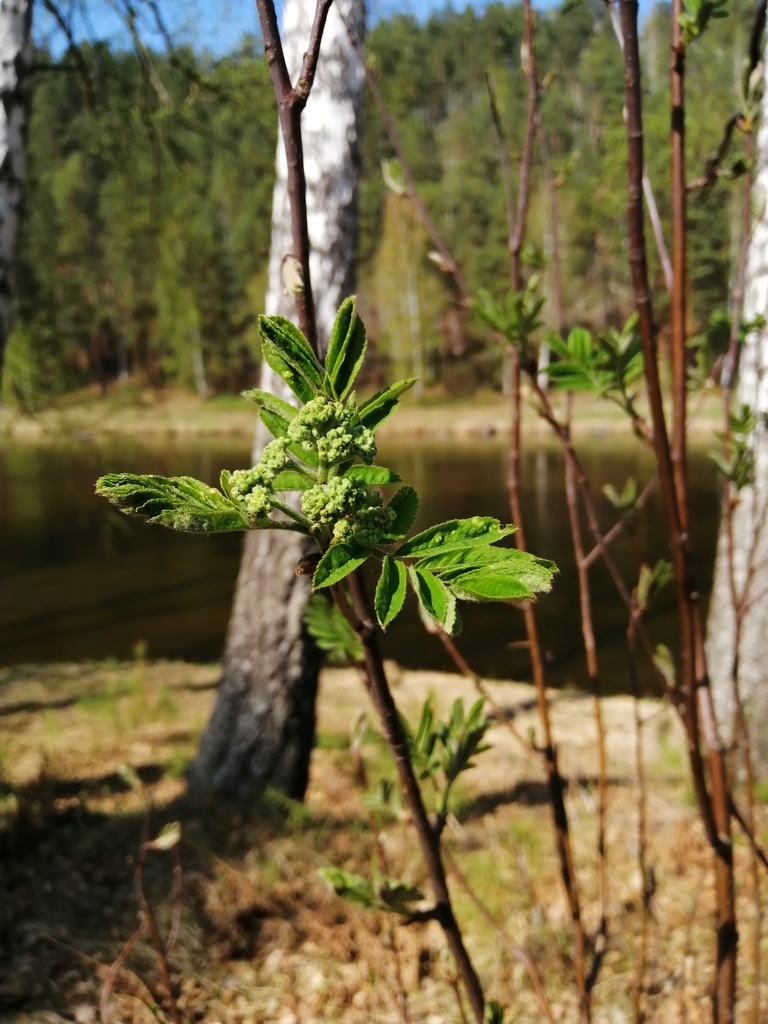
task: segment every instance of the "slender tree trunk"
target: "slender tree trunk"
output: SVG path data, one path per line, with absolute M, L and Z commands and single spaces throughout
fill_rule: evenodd
M 736 406 L 748 405 L 759 414 L 757 428 L 752 438 L 755 461 L 755 483 L 732 495 L 735 501 L 731 531 L 721 527 L 708 628 L 707 655 L 718 714 L 725 735 L 730 735 L 734 710 L 734 668 L 749 718 L 758 726 L 754 732 L 756 755 L 764 764 L 768 763 L 768 688 L 765 683 L 768 660 L 768 429 L 762 419 L 768 411 L 768 328 L 750 331 L 742 350 Z M 763 98 L 754 175 L 753 206 L 756 211 L 748 253 L 744 297 L 744 317 L 748 322 L 759 316 L 768 317 L 768 93 Z M 734 595 L 743 606 L 738 650 Z M 729 532 L 733 538 L 733 588 L 731 579 Z
M 297 799 L 304 795 L 315 728 L 315 701 L 320 659 L 302 624 L 309 593 L 309 580 L 295 575 L 295 566 L 306 551 L 306 540 L 295 534 L 256 530 L 246 535 L 222 666 L 222 677 L 213 714 L 204 735 L 189 779 L 195 787 L 248 800 L 270 785 Z M 340 12 L 361 39 L 365 31 L 365 0 L 336 0 L 328 15 L 314 85 L 302 120 L 311 254 L 310 271 L 314 289 L 319 340 L 322 356 L 339 303 L 352 292 L 364 74 L 350 42 Z M 284 259 L 292 252 L 287 166 L 283 143 L 279 139 L 266 312 L 295 318 L 295 298 L 286 292 L 283 271 Z M 282 40 L 288 68 L 295 83 L 309 35 L 315 10 L 314 0 L 284 0 Z M 278 377 L 263 363 L 260 387 L 293 401 Z M 255 462 L 268 437 L 260 424 L 256 432 L 253 456 Z
M 15 311 L 15 275 L 14 270 L 16 243 L 25 176 L 25 139 L 28 111 L 26 81 L 32 50 L 31 32 L 32 0 L 0 0 L 0 377 L 2 372 L 5 349 L 12 329 Z

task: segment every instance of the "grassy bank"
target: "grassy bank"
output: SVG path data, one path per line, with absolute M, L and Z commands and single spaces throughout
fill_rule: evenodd
M 104 397 L 94 393 L 84 392 L 64 398 L 33 416 L 23 415 L 7 407 L 0 408 L 0 433 L 20 440 L 41 441 L 63 436 L 117 434 L 152 437 L 209 435 L 250 437 L 256 420 L 253 406 L 237 396 L 221 396 L 204 402 L 187 393 L 138 392 L 127 388 Z M 403 402 L 398 414 L 385 425 L 381 433 L 391 436 L 417 438 L 483 437 L 507 434 L 509 422 L 509 403 L 506 397 L 494 392 L 483 392 L 470 397 L 451 398 L 437 392 L 418 404 L 410 397 Z M 583 395 L 577 402 L 575 412 L 576 433 L 595 434 L 622 432 L 629 436 L 629 427 L 625 416 L 616 406 Z M 720 426 L 721 406 L 717 395 L 709 394 L 692 402 L 695 413 L 691 428 L 694 435 L 711 436 Z M 550 431 L 529 401 L 525 401 L 524 426 L 527 433 L 544 434 Z
M 376 725 L 355 670 L 325 671 L 319 701 L 318 743 L 306 805 L 299 806 L 271 797 L 257 807 L 191 806 L 185 795 L 184 772 L 213 704 L 216 666 L 138 663 L 31 667 L 0 670 L 0 750 L 1 754 L 0 859 L 6 901 L 0 907 L 0 936 L 8 935 L 6 957 L 0 959 L 0 1001 L 17 1021 L 51 1021 L 51 1011 L 82 1023 L 96 1022 L 98 998 L 111 964 L 137 925 L 132 864 L 145 805 L 151 803 L 153 833 L 172 818 L 181 822 L 182 897 L 173 901 L 167 857 L 152 855 L 143 879 L 166 935 L 178 906 L 182 923 L 171 960 L 183 1020 L 226 1024 L 415 1021 L 439 1024 L 460 1020 L 442 939 L 435 925 L 393 928 L 391 919 L 343 904 L 320 881 L 317 870 L 330 864 L 369 876 L 386 859 L 390 875 L 425 883 L 411 828 L 395 804 L 390 815 L 371 810 L 371 797 L 394 770 L 373 730 L 362 745 L 362 766 L 351 757 L 350 737 L 362 711 Z M 575 1020 L 567 910 L 558 875 L 543 773 L 507 729 L 495 726 L 488 736 L 493 748 L 480 756 L 457 796 L 446 836 L 451 882 L 470 947 L 490 994 L 507 1005 L 513 1022 L 538 1022 L 542 1016 L 525 971 L 485 915 L 489 907 L 509 937 L 532 954 L 560 1021 Z M 686 781 L 682 736 L 668 706 L 643 700 L 644 744 L 650 784 L 648 861 L 656 875 L 646 987 L 649 1018 L 664 1023 L 705 1018 L 712 957 L 710 859 Z M 609 946 L 594 994 L 596 1022 L 629 1020 L 641 913 L 632 704 L 622 696 L 604 701 L 609 740 L 610 783 L 607 831 L 610 871 Z M 553 695 L 553 713 L 573 830 L 586 923 L 591 935 L 599 919 L 595 867 L 595 742 L 590 700 L 567 693 Z M 150 945 L 142 938 L 114 978 L 115 1020 L 168 1020 L 157 1004 L 162 988 Z M 411 719 L 428 693 L 443 713 L 457 695 L 472 701 L 472 687 L 460 677 L 390 668 L 396 699 Z M 522 736 L 538 730 L 529 686 L 498 683 L 491 688 Z M 755 915 L 747 882 L 740 893 L 745 935 Z M 743 991 L 748 994 L 750 968 L 747 942 L 742 943 Z M 740 843 L 736 850 L 739 878 L 747 878 L 747 853 Z M 139 773 L 144 790 L 131 789 L 123 764 Z M 766 809 L 759 807 L 760 829 L 768 826 Z

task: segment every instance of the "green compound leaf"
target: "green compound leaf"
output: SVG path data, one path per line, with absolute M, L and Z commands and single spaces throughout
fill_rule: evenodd
M 375 597 L 375 611 L 380 624 L 383 630 L 393 621 L 402 609 L 406 593 L 406 570 L 403 563 L 386 556 L 383 561 L 382 572 L 376 588 Z
M 411 583 L 421 605 L 425 612 L 439 623 L 443 630 L 451 636 L 460 631 L 460 620 L 457 614 L 456 603 L 456 597 L 443 582 L 430 572 L 418 567 L 408 567 L 408 573 Z
M 306 627 L 320 649 L 325 652 L 331 664 L 346 664 L 360 662 L 364 656 L 360 639 L 335 602 L 329 601 L 326 596 L 315 594 L 309 600 L 305 616 Z
M 370 550 L 351 544 L 340 543 L 330 547 L 321 558 L 313 578 L 313 588 L 318 589 L 332 585 L 338 582 L 365 562 L 370 554 Z
M 106 498 L 123 512 L 143 516 L 151 523 L 156 523 L 182 532 L 199 533 L 221 533 L 248 529 L 249 525 L 243 516 L 226 495 L 202 482 L 190 477 L 167 477 L 151 475 L 109 474 L 97 480 L 96 493 Z
M 336 398 L 343 399 L 349 391 L 362 364 L 367 344 L 365 326 L 357 314 L 354 296 L 344 301 L 339 309 L 331 332 L 326 360 L 326 370 L 323 385 Z
M 480 545 L 490 545 L 515 532 L 516 528 L 512 525 L 503 526 L 496 518 L 475 516 L 471 518 L 450 520 L 432 527 L 410 539 L 398 551 L 398 556 L 419 557 L 441 551 L 447 551 L 453 548 Z
M 406 535 L 413 525 L 418 511 L 419 501 L 416 491 L 411 486 L 407 485 L 398 489 L 387 504 L 387 509 L 395 511 L 395 517 L 388 530 L 387 534 L 381 539 L 386 543 L 398 540 Z
M 378 890 L 379 899 L 388 910 L 406 916 L 412 914 L 414 910 L 413 903 L 424 900 L 424 894 L 419 888 L 406 882 L 386 880 L 379 885 Z
M 268 392 L 257 389 L 253 389 L 242 392 L 242 397 L 254 402 L 259 407 L 275 414 L 287 423 L 295 417 L 297 413 L 297 409 L 282 399 Z
M 359 409 L 359 414 L 362 425 L 374 431 L 392 415 L 399 403 L 399 397 L 416 383 L 416 377 L 399 381 L 381 390 L 365 402 Z
M 361 481 L 370 486 L 384 486 L 400 482 L 401 478 L 397 473 L 385 467 L 373 465 L 369 466 L 363 465 L 355 465 L 348 468 L 343 475 L 348 478 Z
M 427 568 L 439 577 L 454 590 L 461 586 L 465 575 L 482 569 L 513 578 L 526 589 L 526 598 L 533 599 L 538 593 L 547 592 L 551 589 L 553 577 L 558 570 L 554 563 L 516 549 L 492 547 L 488 545 L 455 548 L 423 557 L 418 563 L 420 568 Z
M 492 1000 L 486 1003 L 484 1014 L 484 1020 L 483 1024 L 504 1024 L 505 1018 L 505 1010 L 498 1001 Z
M 449 585 L 456 596 L 469 600 L 529 600 L 535 596 L 529 587 L 513 572 L 507 571 L 503 563 L 495 563 L 463 573 L 451 581 Z
M 323 379 L 323 370 L 303 334 L 288 319 L 278 316 L 266 317 L 262 315 L 259 319 L 259 330 L 262 340 L 262 353 L 267 363 L 283 380 L 299 399 L 305 403 L 311 400 L 322 387 Z
M 261 419 L 274 438 L 287 437 L 288 421 L 277 413 L 262 406 L 259 413 Z M 304 449 L 299 443 L 292 443 L 287 446 L 287 450 L 300 461 L 313 468 L 317 468 L 319 461 L 316 451 Z
M 406 916 L 412 914 L 414 910 L 413 903 L 424 900 L 424 895 L 420 889 L 406 882 L 383 879 L 375 885 L 370 881 L 359 875 L 347 872 L 337 868 L 329 867 L 320 870 L 319 874 L 338 896 L 360 907 L 391 912 Z
M 367 909 L 376 909 L 377 903 L 372 882 L 356 874 L 350 873 L 337 868 L 330 867 L 321 869 L 318 873 L 337 895 L 349 902 Z
M 442 766 L 448 784 L 452 784 L 460 774 L 474 767 L 473 757 L 489 749 L 489 745 L 483 742 L 486 733 L 493 723 L 493 718 L 484 713 L 484 701 L 482 697 L 475 701 L 465 717 L 463 699 L 458 698 L 454 701 L 448 722 L 440 732 L 443 745 Z

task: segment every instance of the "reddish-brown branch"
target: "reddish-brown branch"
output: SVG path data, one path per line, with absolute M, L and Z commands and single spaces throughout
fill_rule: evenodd
M 527 222 L 527 214 L 530 195 L 530 183 L 538 97 L 538 84 L 535 57 L 532 3 L 528 0 L 524 0 L 524 60 L 523 69 L 526 75 L 528 96 L 524 139 L 520 167 L 517 204 L 514 230 L 509 238 L 510 264 L 513 291 L 519 292 L 522 286 L 520 260 Z
M 559 208 L 557 200 L 557 190 L 549 156 L 549 149 L 545 130 L 540 116 L 537 111 L 536 118 L 536 127 L 543 172 L 549 198 L 550 226 L 552 237 L 552 279 L 555 310 L 555 316 L 558 332 L 562 334 L 565 327 L 565 320 L 562 279 L 561 252 L 559 220 Z
M 606 734 L 601 701 L 601 693 L 588 570 L 585 565 L 585 556 L 579 515 L 574 460 L 565 458 L 565 485 L 570 527 L 579 583 L 579 600 L 581 629 L 593 706 L 597 737 L 598 763 L 597 869 L 600 911 L 600 920 L 595 945 L 595 953 L 592 966 L 587 979 L 587 989 L 590 993 L 595 985 L 606 946 L 607 938 L 608 882 L 605 830 L 607 795 L 607 773 Z M 570 418 L 573 398 L 569 394 L 567 430 L 570 434 Z
M 721 139 L 715 151 L 706 161 L 703 174 L 697 179 L 689 183 L 687 187 L 689 191 L 710 187 L 717 180 L 720 166 L 730 147 L 734 132 L 738 128 L 750 136 L 754 127 L 751 116 L 748 112 L 737 112 L 730 117 L 724 127 Z M 748 51 L 749 55 L 748 63 L 742 78 L 747 90 L 751 76 L 763 58 L 763 34 L 765 29 L 767 6 L 766 0 L 760 0 L 756 8 L 750 32 Z M 751 173 L 751 155 L 747 154 L 747 163 L 748 173 Z
M 685 110 L 684 101 L 685 51 L 680 20 L 683 8 L 681 0 L 672 0 L 672 27 L 670 77 L 671 115 L 670 136 L 671 164 L 673 285 L 670 310 L 671 330 L 672 403 L 673 411 L 672 452 L 675 492 L 681 529 L 685 534 L 688 530 L 688 518 L 686 472 L 686 411 L 687 391 L 686 368 L 686 200 L 685 173 Z
M 293 251 L 292 255 L 300 268 L 301 284 L 295 295 L 299 326 L 317 355 L 319 343 L 310 273 L 310 247 L 307 218 L 306 183 L 301 126 L 301 115 L 311 90 L 325 23 L 332 0 L 317 0 L 316 12 L 307 52 L 296 88 L 292 86 L 280 37 L 273 0 L 256 0 L 264 46 L 276 98 L 287 163 Z
M 642 889 L 642 908 L 640 941 L 635 972 L 634 1012 L 635 1024 L 641 1024 L 644 1019 L 643 998 L 645 991 L 645 983 L 649 922 L 653 892 L 646 858 L 647 842 L 647 793 L 643 744 L 643 724 L 639 707 L 640 693 L 636 659 L 636 641 L 637 625 L 641 617 L 641 611 L 638 607 L 635 590 L 627 630 L 628 665 L 633 702 L 636 747 L 635 760 L 638 788 L 638 865 Z
M 590 1020 L 589 994 L 587 988 L 585 939 L 578 885 L 571 844 L 563 788 L 551 726 L 546 688 L 543 653 L 533 606 L 527 603 L 522 607 L 530 654 L 539 715 L 544 737 L 543 750 L 561 875 L 571 915 L 574 946 L 574 966 L 582 1023 Z M 512 290 L 519 293 L 522 288 L 520 257 L 526 226 L 538 95 L 531 0 L 524 0 L 525 38 L 525 69 L 528 92 L 527 114 L 514 226 L 509 235 L 510 273 Z M 519 354 L 510 346 L 512 411 L 508 465 L 508 487 L 512 520 L 517 527 L 515 542 L 520 551 L 526 549 L 519 485 L 519 474 L 521 443 L 521 374 Z M 511 191 L 505 188 L 510 228 L 513 224 Z M 499 136 L 500 146 L 506 146 L 502 131 Z
M 691 192 L 711 187 L 717 181 L 720 166 L 730 147 L 734 133 L 742 118 L 742 114 L 738 113 L 731 116 L 726 123 L 723 131 L 723 135 L 716 149 L 709 158 L 705 161 L 704 170 L 700 177 L 691 181 L 686 184 L 686 191 Z
M 307 50 L 304 55 L 302 66 L 294 91 L 297 105 L 303 110 L 309 97 L 314 81 L 324 29 L 332 0 L 317 0 L 316 10 Z
M 706 665 L 698 597 L 691 581 L 689 567 L 689 539 L 685 523 L 686 510 L 685 489 L 680 497 L 666 426 L 657 361 L 656 340 L 650 297 L 642 204 L 643 135 L 637 19 L 637 0 L 621 0 L 622 31 L 625 42 L 624 52 L 628 150 L 628 222 L 630 266 L 642 342 L 647 393 L 652 416 L 655 451 L 674 569 L 681 638 L 681 688 L 685 704 L 684 718 L 692 775 L 699 808 L 715 858 L 715 874 L 717 905 L 717 952 L 714 1009 L 715 1021 L 721 1024 L 734 1020 L 737 939 L 730 814 L 724 756 L 717 729 Z M 677 431 L 684 434 L 686 408 L 677 395 L 676 413 L 683 416 Z M 702 745 L 706 753 L 707 773 L 703 769 Z
M 375 625 L 372 618 L 362 576 L 357 571 L 348 578 L 357 631 L 362 643 L 366 671 L 365 678 L 367 690 L 381 721 L 385 737 L 394 761 L 403 794 L 409 809 L 429 875 L 436 905 L 428 912 L 430 917 L 439 921 L 456 964 L 477 1022 L 483 1024 L 485 1000 L 482 986 L 464 945 L 462 935 L 454 915 L 441 854 L 439 838 L 429 820 L 410 758 L 408 742 L 386 678 Z
M 100 996 L 99 1005 L 99 1013 L 102 1024 L 110 1024 L 109 1005 L 109 1000 L 116 978 L 135 945 L 148 929 L 146 923 L 143 919 L 138 927 L 126 942 L 118 956 L 108 970 Z
M 167 1009 L 175 1024 L 182 1024 L 173 986 L 167 954 L 152 907 L 146 897 L 143 887 L 143 870 L 147 854 L 149 834 L 149 814 L 148 809 L 143 815 L 140 843 L 134 871 L 134 886 L 143 921 L 147 928 L 156 957 L 167 996 Z
M 753 829 L 749 822 L 748 818 L 740 809 L 732 798 L 731 803 L 731 809 L 733 816 L 741 828 L 758 860 L 765 870 L 768 871 L 768 856 L 757 840 Z
M 584 562 L 586 568 L 590 567 L 596 560 L 603 556 L 603 549 L 609 547 L 627 528 L 631 518 L 627 515 L 617 522 L 602 536 L 601 543 L 596 545 L 585 555 Z M 633 512 L 642 509 L 655 489 L 658 483 L 658 478 L 654 475 L 645 486 L 635 502 Z
M 582 1022 L 590 1020 L 589 997 L 587 985 L 585 938 L 577 879 L 571 846 L 568 818 L 564 800 L 564 787 L 558 764 L 547 699 L 543 653 L 533 606 L 527 603 L 523 607 L 524 621 L 531 655 L 532 671 L 544 741 L 542 750 L 547 774 L 550 803 L 552 811 L 561 876 L 569 906 L 572 924 L 574 945 L 574 965 Z M 520 367 L 516 351 L 510 350 L 510 357 L 512 364 L 512 421 L 508 470 L 508 486 L 512 520 L 517 526 L 515 538 L 518 549 L 526 550 L 519 490 L 520 433 Z
M 672 265 L 664 240 L 661 220 L 650 179 L 644 166 L 642 181 L 643 189 L 646 205 L 654 236 L 657 251 L 661 265 L 667 291 L 672 293 L 673 279 Z M 624 39 L 620 13 L 618 7 L 618 0 L 605 0 L 614 32 L 622 54 L 624 53 Z

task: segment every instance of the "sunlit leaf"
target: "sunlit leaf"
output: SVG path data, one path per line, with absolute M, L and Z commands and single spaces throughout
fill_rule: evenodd
M 97 481 L 96 492 L 107 499 L 125 513 L 142 516 L 152 523 L 156 523 L 181 532 L 202 533 L 221 533 L 248 529 L 249 525 L 241 512 L 225 494 L 194 478 L 125 474 L 107 474 Z
M 397 408 L 400 396 L 416 383 L 416 377 L 399 381 L 381 390 L 361 405 L 359 409 L 359 415 L 362 425 L 374 431 L 386 421 Z
M 406 570 L 403 563 L 387 556 L 383 561 L 382 572 L 376 588 L 375 597 L 375 611 L 380 624 L 383 630 L 394 620 L 401 610 L 405 599 L 406 591 Z
M 300 400 L 305 403 L 312 399 L 322 386 L 323 380 L 323 371 L 308 342 L 291 321 L 279 316 L 261 317 L 259 319 L 259 330 L 262 340 L 262 354 L 268 365 L 277 373 Z
M 456 631 L 460 622 L 456 614 L 456 597 L 445 584 L 428 570 L 417 567 L 408 567 L 408 572 L 413 588 L 416 593 L 420 603 L 426 612 L 437 621 L 446 633 L 452 634 Z
M 362 364 L 367 344 L 365 327 L 356 310 L 354 297 L 350 297 L 342 303 L 337 313 L 331 332 L 326 360 L 324 386 L 339 399 L 344 398 L 349 391 Z
M 485 544 L 492 544 L 515 532 L 515 527 L 511 525 L 503 526 L 496 518 L 476 516 L 471 518 L 451 520 L 431 527 L 407 541 L 398 551 L 399 556 L 417 557 L 457 547 Z
M 342 664 L 359 662 L 363 655 L 362 645 L 359 637 L 335 602 L 328 600 L 326 595 L 314 594 L 309 600 L 305 614 L 305 623 L 310 634 L 332 664 Z
M 398 489 L 387 504 L 387 509 L 395 511 L 395 518 L 388 528 L 388 532 L 385 538 L 385 542 L 398 540 L 407 534 L 412 527 L 418 511 L 419 501 L 416 491 L 411 486 L 407 485 Z
M 332 585 L 338 582 L 365 562 L 370 554 L 369 550 L 350 544 L 339 543 L 332 546 L 326 551 L 319 562 L 313 578 L 313 589 L 318 589 Z
M 397 473 L 385 467 L 374 465 L 369 466 L 365 465 L 353 465 L 344 472 L 344 476 L 361 481 L 370 486 L 384 486 L 400 482 L 401 478 Z
M 287 423 L 295 417 L 297 413 L 297 409 L 282 399 L 274 395 L 269 392 L 257 389 L 253 389 L 242 392 L 243 397 L 253 402 L 258 406 L 271 412 L 277 415 Z

